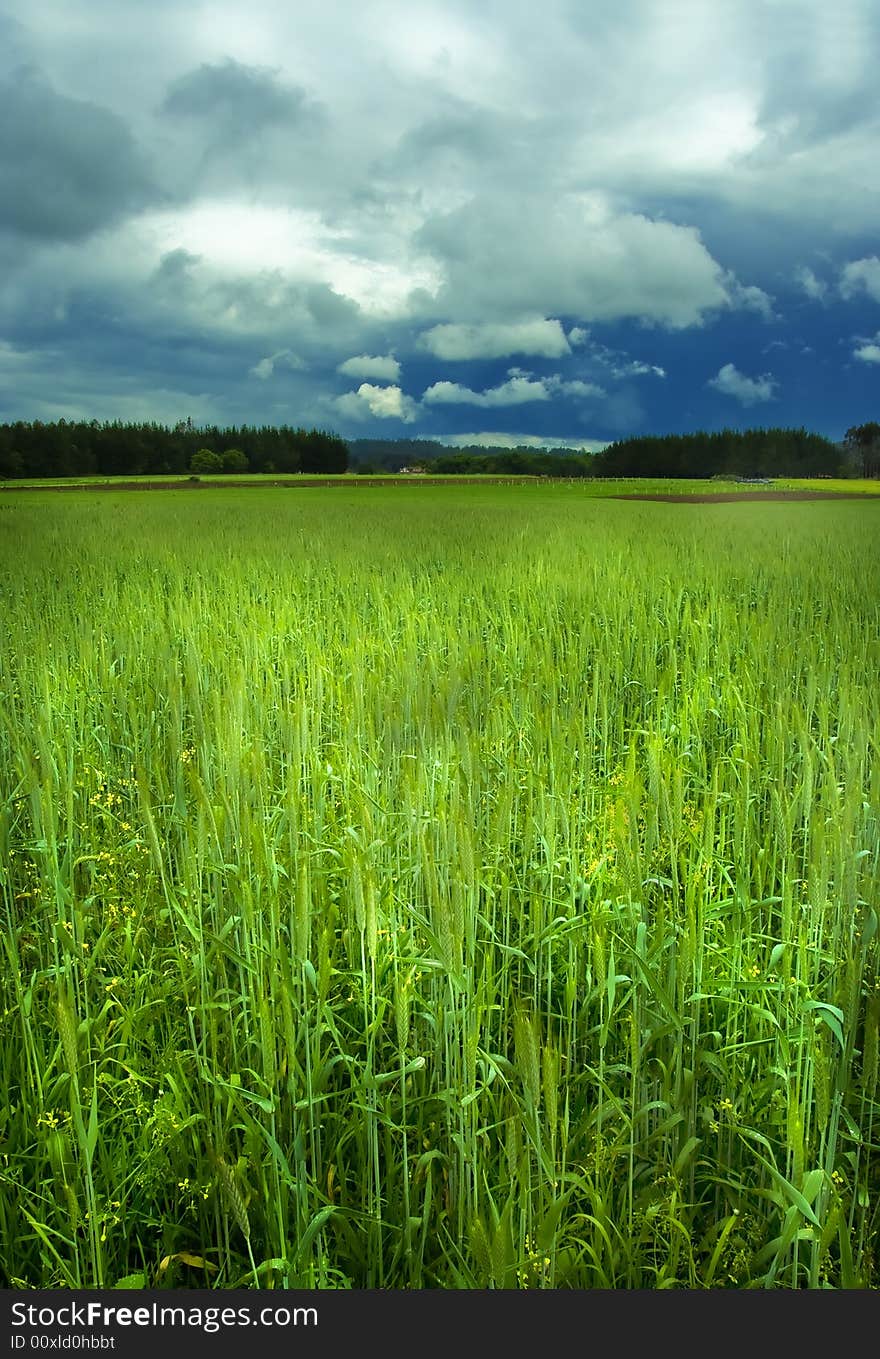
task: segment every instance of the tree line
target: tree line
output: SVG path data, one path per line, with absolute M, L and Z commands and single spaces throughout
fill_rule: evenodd
M 534 475 L 544 474 L 570 476 L 585 474 L 571 459 L 584 457 L 584 450 L 571 450 L 563 446 L 537 450 L 524 444 L 513 448 L 472 444 L 452 448 L 437 441 L 423 438 L 377 439 L 358 438 L 348 442 L 351 470 L 363 473 L 398 472 L 407 467 L 425 467 L 434 472 L 484 473 Z M 549 471 L 550 465 L 561 470 Z
M 606 477 L 704 478 L 727 476 L 754 478 L 803 477 L 853 475 L 855 469 L 847 450 L 829 439 L 801 428 L 757 428 L 744 431 L 726 429 L 718 432 L 697 432 L 685 435 L 648 436 L 616 441 L 594 457 L 594 475 Z
M 350 444 L 331 432 L 285 426 L 196 426 L 189 418 L 171 427 L 156 423 L 78 422 L 74 421 L 0 423 L 0 478 L 91 476 L 153 476 L 219 473 L 341 473 L 350 469 L 365 473 L 419 465 L 435 473 L 580 477 L 710 478 L 714 476 L 751 477 L 880 476 L 880 424 L 872 422 L 849 428 L 840 444 L 803 429 L 774 428 L 635 437 L 614 442 L 597 454 L 558 448 L 544 450 L 471 447 L 455 450 L 429 440 L 356 440 Z
M 463 450 L 456 452 L 446 452 L 421 464 L 432 472 L 438 474 L 522 476 L 583 477 L 595 475 L 593 468 L 594 459 L 589 455 L 564 452 L 513 449 L 515 450 Z
M 340 473 L 348 469 L 348 444 L 337 435 L 322 430 L 269 426 L 196 426 L 189 418 L 171 427 L 156 423 L 76 422 L 61 420 L 54 422 L 17 422 L 0 425 L 0 478 L 50 478 L 74 476 L 158 476 L 208 472 L 253 473 Z
M 853 464 L 860 468 L 862 476 L 868 478 L 880 478 L 880 423 L 872 421 L 847 429 L 844 441 L 844 445 Z
M 538 450 L 521 446 L 515 449 L 471 447 L 455 451 L 427 441 L 400 441 L 399 452 L 394 443 L 356 441 L 352 448 L 354 470 L 363 473 L 412 464 L 437 473 L 584 477 L 708 479 L 714 477 L 753 478 L 879 475 L 880 426 L 868 425 L 850 429 L 841 444 L 802 428 L 760 428 L 745 430 L 699 431 L 683 435 L 641 436 L 616 441 L 597 453 L 561 448 Z

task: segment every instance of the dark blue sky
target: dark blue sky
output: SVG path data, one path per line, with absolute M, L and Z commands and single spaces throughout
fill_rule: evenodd
M 108 0 L 14 0 L 0 20 L 0 420 L 75 418 L 318 425 L 347 435 L 597 445 L 628 434 L 800 424 L 837 439 L 851 425 L 880 418 L 880 196 L 876 166 L 880 113 L 876 69 L 880 14 L 874 0 L 740 0 L 736 2 L 523 0 L 340 3 L 129 0 L 124 14 Z

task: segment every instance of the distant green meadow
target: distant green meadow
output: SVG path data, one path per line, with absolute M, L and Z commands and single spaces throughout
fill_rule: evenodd
M 0 494 L 0 1017 L 0 1285 L 9 1288 L 876 1288 L 880 1282 L 879 921 L 880 899 L 880 505 L 866 501 L 692 505 L 611 501 L 582 483 L 314 489 L 302 497 L 275 490 Z
M 368 486 L 374 481 L 391 480 L 406 485 L 416 484 L 424 474 L 380 472 L 373 474 L 359 474 L 353 470 L 347 473 L 325 475 L 268 473 L 179 475 L 139 475 L 116 477 L 82 477 L 0 480 L 0 490 L 101 488 L 106 489 L 123 482 L 126 487 L 176 486 L 187 487 L 197 482 L 205 486 L 221 486 L 227 489 L 266 486 L 305 487 L 324 484 Z M 880 496 L 880 483 L 875 479 L 845 478 L 784 478 L 747 483 L 735 479 L 615 478 L 571 478 L 581 493 L 596 497 L 614 497 L 638 494 L 669 495 L 746 494 L 769 490 L 795 490 L 810 493 Z M 542 478 L 501 474 L 433 474 L 428 466 L 426 474 L 435 480 L 450 484 L 529 484 L 538 488 L 547 482 Z

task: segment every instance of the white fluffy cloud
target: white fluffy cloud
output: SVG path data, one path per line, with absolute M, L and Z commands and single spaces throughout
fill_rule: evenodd
M 495 388 L 480 392 L 453 382 L 439 381 L 428 388 L 423 395 L 423 402 L 429 405 L 466 404 L 484 407 L 512 406 L 535 401 L 546 401 L 550 399 L 550 392 L 545 382 L 524 376 L 512 376 L 504 383 Z
M 872 256 L 845 264 L 841 274 L 840 291 L 844 298 L 850 299 L 862 292 L 864 292 L 875 301 L 880 302 L 880 258 Z
M 598 384 L 580 379 L 566 380 L 557 374 L 536 380 L 531 374 L 518 369 L 510 369 L 507 381 L 489 390 L 477 391 L 463 385 L 447 381 L 437 381 L 424 392 L 422 400 L 425 405 L 449 405 L 466 404 L 488 408 L 519 405 L 531 402 L 550 400 L 556 393 L 581 399 L 603 397 L 606 391 Z
M 725 395 L 735 398 L 744 406 L 750 406 L 773 399 L 777 382 L 769 373 L 753 379 L 740 372 L 733 363 L 726 363 L 713 378 L 706 384 Z
M 872 364 L 880 364 L 880 331 L 875 336 L 869 339 L 859 341 L 853 353 L 853 357 L 862 362 Z
M 436 325 L 421 335 L 420 345 L 438 358 L 453 361 L 457 360 L 501 358 L 516 354 L 557 359 L 570 353 L 570 346 L 559 321 L 554 319 L 535 318 L 521 321 L 505 323 L 460 324 L 452 323 Z
M 773 299 L 762 289 L 754 285 L 743 285 L 732 275 L 728 274 L 725 279 L 731 305 L 734 309 L 752 311 L 759 315 L 766 321 L 776 320 L 776 315 L 773 309 Z
M 649 364 L 639 360 L 634 360 L 627 363 L 617 365 L 613 367 L 614 375 L 620 377 L 639 376 L 651 374 L 661 378 L 666 378 L 666 370 L 659 365 Z
M 813 270 L 807 266 L 800 266 L 794 270 L 795 281 L 810 300 L 820 301 L 824 299 L 828 291 L 826 283 L 817 277 Z
M 337 371 L 350 377 L 375 378 L 395 382 L 399 379 L 401 371 L 401 364 L 392 355 L 379 355 L 375 356 L 362 354 L 350 358 L 339 364 Z
M 396 385 L 381 387 L 365 382 L 356 391 L 347 393 L 337 398 L 335 404 L 337 411 L 344 416 L 360 421 L 372 418 L 395 419 L 407 423 L 413 422 L 418 414 L 416 404 Z

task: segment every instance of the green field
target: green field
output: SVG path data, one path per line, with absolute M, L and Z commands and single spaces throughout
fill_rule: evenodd
M 572 478 L 579 492 L 593 497 L 616 497 L 635 494 L 670 495 L 748 494 L 768 490 L 782 490 L 850 496 L 880 496 L 880 483 L 875 479 L 847 478 L 778 478 L 766 483 L 743 483 L 734 479 L 616 478 Z M 249 489 L 263 485 L 294 487 L 331 482 L 341 487 L 348 485 L 366 487 L 376 480 L 392 480 L 403 485 L 418 485 L 420 476 L 380 472 L 374 476 L 349 473 L 334 475 L 249 473 L 242 476 L 203 474 L 196 479 L 187 475 L 143 475 L 119 477 L 56 478 L 0 480 L 0 490 L 111 488 L 122 481 L 126 487 L 149 489 L 155 483 L 190 488 L 194 479 L 205 485 L 234 489 L 242 484 Z M 498 479 L 506 484 L 529 484 L 538 489 L 546 483 L 539 478 L 501 474 L 498 478 L 482 475 L 436 474 L 436 479 L 449 484 L 487 485 Z
M 690 505 L 610 501 L 583 484 L 316 489 L 301 498 L 273 490 L 0 495 L 0 938 L 0 1286 L 16 1287 L 604 1288 L 844 1288 L 880 1286 L 880 1107 L 878 1103 L 880 806 L 880 505 L 863 501 Z

